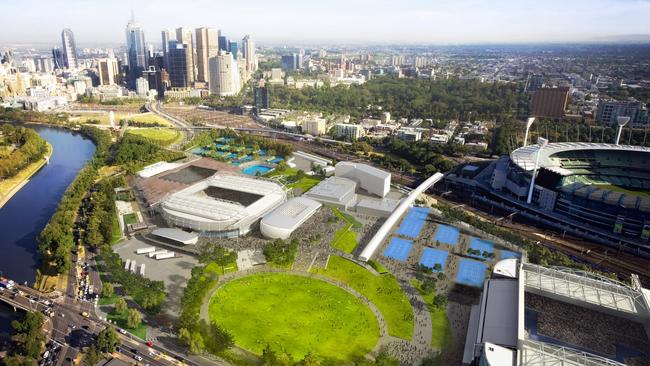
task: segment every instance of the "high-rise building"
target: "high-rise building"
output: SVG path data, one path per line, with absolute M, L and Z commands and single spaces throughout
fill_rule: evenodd
M 255 45 L 253 40 L 250 35 L 246 35 L 242 41 L 242 48 L 243 56 L 246 61 L 246 70 L 250 73 L 256 72 L 258 67 L 257 60 L 255 50 Z
M 303 132 L 310 135 L 315 136 L 326 134 L 327 122 L 325 119 L 320 118 L 316 118 L 311 120 L 305 121 L 303 125 Z
M 298 55 L 294 53 L 290 55 L 285 55 L 281 57 L 281 59 L 282 69 L 286 71 L 294 71 L 298 69 Z
M 210 90 L 210 94 L 222 96 L 230 96 L 238 94 L 241 88 L 240 77 L 238 66 L 231 53 L 221 51 L 216 57 L 210 58 L 209 62 L 210 68 L 210 79 L 209 84 Z
M 218 46 L 219 50 L 226 52 L 230 51 L 229 50 L 229 41 L 226 36 L 222 36 L 221 33 L 219 33 L 218 38 Z
M 540 88 L 544 87 L 544 75 L 535 74 L 533 75 L 529 75 L 526 85 L 526 91 L 531 92 L 533 92 Z
M 267 109 L 271 108 L 270 95 L 270 89 L 265 86 L 257 86 L 254 90 L 254 104 L 258 111 L 262 109 Z
M 195 60 L 194 37 L 194 33 L 192 29 L 180 27 L 176 29 L 176 41 L 186 45 L 189 53 L 189 58 L 187 66 L 188 74 L 189 77 L 188 82 L 189 87 L 195 80 L 196 71 L 195 70 L 196 64 Z
M 169 41 L 169 71 L 168 69 L 170 83 L 172 88 L 186 88 L 190 87 L 193 80 L 193 73 L 190 69 L 191 61 L 191 53 L 188 45 L 180 41 Z
M 346 138 L 350 140 L 357 140 L 363 136 L 363 128 L 361 125 L 353 124 L 346 124 L 340 123 L 335 125 L 334 135 L 337 137 L 342 137 Z
M 57 47 L 53 47 L 52 50 L 52 57 L 55 70 L 56 69 L 63 69 L 65 68 L 65 64 L 64 57 L 62 50 Z
M 648 124 L 648 114 L 641 102 L 634 100 L 621 101 L 613 100 L 600 100 L 598 105 L 596 118 L 601 125 L 612 126 L 616 126 L 618 122 L 618 117 L 630 117 L 629 126 L 634 127 L 640 127 Z
M 209 82 L 209 59 L 218 55 L 218 34 L 216 30 L 212 28 L 203 27 L 196 29 L 196 54 L 197 80 L 203 82 Z
M 62 40 L 63 60 L 65 68 L 77 68 L 77 56 L 76 45 L 73 33 L 71 29 L 66 28 L 62 30 L 61 36 Z
M 236 42 L 230 41 L 229 44 L 229 52 L 233 55 L 234 59 L 238 60 L 238 52 L 239 54 L 238 43 Z
M 565 87 L 561 88 L 541 88 L 534 91 L 532 96 L 531 107 L 531 115 L 535 117 L 540 117 L 559 118 L 563 117 L 569 102 L 569 88 Z
M 99 81 L 100 85 L 111 85 L 118 84 L 120 75 L 118 62 L 116 58 L 108 58 L 99 60 L 98 67 Z
M 141 97 L 147 96 L 147 94 L 149 90 L 149 84 L 147 79 L 143 77 L 141 77 L 136 79 L 136 94 Z
M 169 42 L 173 40 L 175 40 L 175 35 L 174 31 L 167 29 L 162 31 L 161 32 L 162 43 L 163 61 L 163 67 L 166 69 L 170 68 L 169 67 L 168 58 L 169 46 Z
M 125 32 L 126 36 L 128 71 L 129 86 L 135 89 L 135 80 L 140 77 L 147 66 L 145 36 L 140 24 L 136 22 L 133 17 L 127 24 Z
M 34 58 L 34 62 L 36 69 L 36 71 L 44 73 L 50 73 L 54 70 L 52 59 L 51 59 L 47 57 L 41 57 L 43 56 Z
M 147 78 L 149 89 L 155 89 L 157 92 L 157 96 L 162 99 L 164 97 L 164 93 L 169 83 L 169 78 L 166 69 L 162 69 L 156 66 L 151 65 L 148 69 L 143 72 L 143 77 Z

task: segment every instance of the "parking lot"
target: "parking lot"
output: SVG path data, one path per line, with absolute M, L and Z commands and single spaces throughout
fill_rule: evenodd
M 157 260 L 149 257 L 145 254 L 135 254 L 138 249 L 154 246 L 150 244 L 143 242 L 134 237 L 114 246 L 113 250 L 125 261 L 129 260 L 137 262 L 137 273 L 140 273 L 140 267 L 143 263 L 146 266 L 144 276 L 153 280 L 164 281 L 168 295 L 167 305 L 163 308 L 170 314 L 177 315 L 180 311 L 180 299 L 182 296 L 183 290 L 191 276 L 191 269 L 198 264 L 198 260 L 191 256 L 176 252 L 176 257 L 167 259 Z

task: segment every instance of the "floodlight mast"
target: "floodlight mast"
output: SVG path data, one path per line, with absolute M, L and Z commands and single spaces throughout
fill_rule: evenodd
M 531 127 L 535 120 L 535 117 L 530 117 L 527 119 L 526 126 L 525 134 L 524 138 L 523 147 L 526 147 L 527 145 L 528 136 L 530 127 Z
M 539 146 L 536 155 L 535 163 L 530 185 L 527 199 L 527 203 L 531 205 L 534 188 L 535 181 L 539 163 L 540 154 L 542 149 L 548 144 L 548 140 L 544 138 L 540 137 L 538 139 L 538 144 Z
M 615 145 L 619 145 L 619 143 L 622 132 L 623 127 L 630 121 L 630 117 L 617 117 L 618 130 L 617 133 Z

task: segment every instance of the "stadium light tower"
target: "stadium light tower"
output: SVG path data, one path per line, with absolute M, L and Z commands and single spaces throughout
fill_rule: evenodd
M 630 117 L 617 117 L 618 128 L 616 140 L 615 144 L 618 145 L 619 145 L 619 141 L 621 136 L 623 127 L 630 121 Z
M 535 117 L 530 117 L 527 119 L 526 126 L 525 134 L 524 138 L 523 147 L 526 147 L 527 145 L 527 141 L 530 127 L 531 127 L 535 120 Z
M 544 138 L 540 137 L 538 139 L 538 144 L 539 146 L 536 155 L 535 163 L 528 194 L 527 201 L 528 204 L 531 204 L 535 181 L 539 163 L 540 154 L 543 148 L 548 144 L 548 140 Z

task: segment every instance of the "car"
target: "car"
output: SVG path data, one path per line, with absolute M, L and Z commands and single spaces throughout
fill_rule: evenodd
M 151 341 L 147 341 L 145 344 L 149 347 L 153 347 L 153 342 Z
M 121 328 L 118 328 L 118 330 L 121 334 L 126 335 L 127 333 L 127 331 Z
M 134 355 L 133 357 L 138 361 L 142 361 L 143 359 L 142 357 L 138 355 Z

